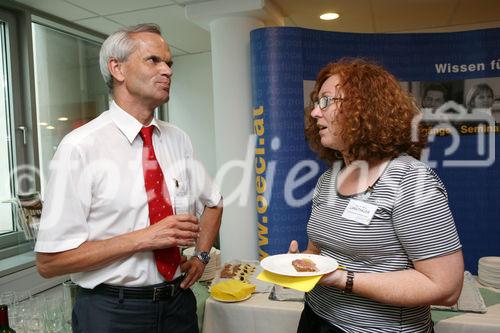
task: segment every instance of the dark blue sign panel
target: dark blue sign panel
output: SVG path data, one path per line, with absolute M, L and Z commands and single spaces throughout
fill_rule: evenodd
M 254 131 L 257 137 L 255 163 L 260 257 L 287 252 L 290 240 L 297 239 L 303 250 L 307 242 L 306 225 L 311 207 L 311 198 L 317 179 L 327 166 L 316 158 L 307 145 L 304 134 L 304 117 L 308 103 L 308 97 L 317 74 L 322 67 L 343 57 L 359 57 L 379 63 L 395 75 L 423 106 L 427 91 L 438 85 L 442 90 L 446 108 L 467 112 L 467 104 L 477 86 L 487 86 L 493 93 L 491 113 L 483 117 L 485 126 L 479 126 L 477 122 L 465 122 L 450 129 L 436 126 L 431 130 L 429 148 L 421 158 L 435 168 L 447 187 L 450 204 L 462 242 L 467 269 L 476 274 L 478 259 L 483 256 L 500 254 L 500 225 L 497 221 L 500 214 L 500 204 L 495 195 L 500 186 L 500 171 L 495 158 L 495 148 L 499 142 L 500 120 L 500 29 L 491 29 L 453 33 L 375 34 L 342 33 L 280 27 L 259 29 L 251 32 Z

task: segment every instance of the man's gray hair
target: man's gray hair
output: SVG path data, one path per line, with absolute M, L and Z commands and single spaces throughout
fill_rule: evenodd
M 99 59 L 101 73 L 106 84 L 112 91 L 113 87 L 113 79 L 108 68 L 108 62 L 111 57 L 121 62 L 126 61 L 128 57 L 134 50 L 137 44 L 136 40 L 131 38 L 131 34 L 143 32 L 149 32 L 161 35 L 160 27 L 156 24 L 150 23 L 145 23 L 120 29 L 109 36 L 103 43 L 101 47 Z

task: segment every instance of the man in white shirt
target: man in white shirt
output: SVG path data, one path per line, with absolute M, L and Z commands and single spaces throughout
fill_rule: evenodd
M 112 93 L 113 99 L 110 109 L 92 121 L 68 134 L 61 142 L 51 164 L 51 175 L 47 188 L 40 229 L 36 246 L 38 271 L 45 277 L 70 274 L 73 281 L 82 287 L 73 310 L 73 332 L 198 332 L 196 316 L 196 301 L 189 287 L 200 278 L 209 259 L 209 252 L 219 230 L 222 212 L 222 197 L 207 176 L 202 166 L 194 160 L 192 147 L 189 137 L 177 127 L 154 118 L 154 108 L 168 101 L 172 69 L 171 52 L 157 25 L 143 24 L 119 30 L 110 35 L 102 45 L 100 57 L 101 72 Z M 195 255 L 187 261 L 179 262 L 179 247 L 196 245 Z M 197 207 L 190 213 L 178 213 L 188 207 Z M 149 128 L 149 139 L 144 136 Z

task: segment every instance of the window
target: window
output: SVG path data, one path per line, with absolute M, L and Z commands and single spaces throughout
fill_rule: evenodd
M 108 90 L 101 76 L 99 66 L 99 57 L 100 43 L 87 39 L 38 23 L 32 23 L 35 78 L 39 162 L 41 178 L 42 192 L 49 175 L 49 164 L 58 145 L 64 136 L 72 130 L 95 118 L 102 112 L 108 108 Z
M 100 74 L 98 57 L 102 39 L 67 26 L 47 20 L 39 16 L 33 16 L 28 9 L 18 7 L 14 4 L 5 5 L 1 2 L 0 7 L 0 260 L 21 254 L 10 262 L 16 262 L 14 266 L 33 265 L 32 247 L 34 243 L 28 241 L 16 210 L 12 203 L 5 202 L 19 196 L 35 192 L 43 193 L 45 183 L 49 173 L 48 166 L 59 143 L 65 135 L 73 129 L 94 118 L 108 108 L 108 90 Z M 16 270 L 1 268 L 0 277 Z

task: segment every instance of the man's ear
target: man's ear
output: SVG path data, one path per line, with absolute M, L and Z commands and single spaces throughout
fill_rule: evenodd
M 115 58 L 110 58 L 108 61 L 108 69 L 112 77 L 119 82 L 123 82 L 125 78 L 122 71 L 122 62 L 120 62 Z

